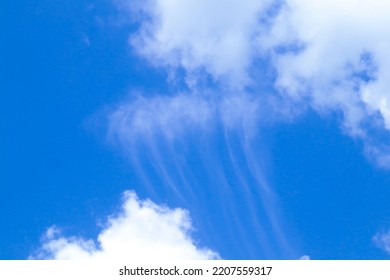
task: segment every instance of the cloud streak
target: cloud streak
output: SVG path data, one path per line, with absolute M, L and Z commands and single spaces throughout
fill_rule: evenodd
M 167 197 L 179 202 L 195 214 L 195 219 L 206 227 L 209 235 L 213 235 L 214 227 L 218 226 L 220 232 L 225 232 L 224 240 L 231 240 L 231 243 L 240 244 L 239 248 L 230 248 L 243 258 L 259 257 L 268 258 L 296 258 L 295 254 L 284 233 L 276 195 L 268 184 L 264 169 L 266 151 L 262 149 L 259 127 L 263 113 L 264 103 L 248 95 L 210 95 L 192 92 L 173 96 L 138 97 L 115 108 L 109 118 L 110 128 L 110 138 L 113 143 L 120 146 L 130 160 L 132 168 L 144 189 L 150 194 Z M 206 212 L 210 207 L 215 210 L 215 215 Z

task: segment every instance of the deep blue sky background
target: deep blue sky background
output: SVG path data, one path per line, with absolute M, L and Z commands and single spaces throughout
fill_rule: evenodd
M 306 253 L 316 259 L 381 259 L 389 257 L 371 241 L 374 234 L 389 227 L 390 173 L 375 166 L 363 156 L 361 143 L 342 134 L 337 116 L 324 118 L 310 111 L 293 122 L 264 126 L 252 146 L 252 152 L 260 158 L 266 152 L 267 171 L 265 175 L 278 197 L 280 220 L 290 248 L 278 243 L 278 239 L 271 234 L 260 196 L 247 170 L 243 166 L 242 171 L 250 185 L 251 200 L 239 187 L 238 177 L 233 174 L 234 168 L 226 157 L 227 153 L 222 129 L 217 127 L 206 145 L 199 139 L 184 139 L 185 144 L 178 144 L 175 151 L 182 151 L 193 188 L 182 192 L 182 198 L 172 191 L 150 162 L 150 154 L 140 145 L 139 159 L 154 190 L 146 186 L 145 177 L 137 171 L 120 150 L 107 141 L 105 115 L 108 110 L 132 91 L 140 89 L 145 93 L 163 92 L 167 94 L 171 91 L 163 70 L 153 68 L 133 53 L 127 42 L 129 34 L 137 27 L 107 1 L 92 3 L 88 1 L 30 1 L 18 0 L 1 4 L 1 23 L 0 146 L 0 259 L 23 259 L 39 246 L 40 238 L 45 230 L 53 224 L 59 225 L 67 235 L 80 235 L 92 239 L 99 231 L 98 223 L 117 208 L 121 193 L 127 189 L 135 189 L 139 196 L 174 207 L 181 206 L 190 211 L 196 231 L 195 236 L 203 244 L 219 252 L 223 258 L 298 258 Z M 170 166 L 170 154 L 161 143 L 159 149 L 165 165 L 175 182 L 181 182 L 174 166 Z M 238 132 L 232 132 L 228 138 L 235 151 L 237 163 L 244 161 Z M 224 190 L 221 186 L 222 178 L 213 177 L 213 170 L 222 170 L 233 188 Z M 202 149 L 209 149 L 210 160 L 205 166 L 200 162 L 207 160 Z M 260 228 L 255 225 L 253 216 L 265 221 Z M 267 240 L 268 250 L 261 238 Z

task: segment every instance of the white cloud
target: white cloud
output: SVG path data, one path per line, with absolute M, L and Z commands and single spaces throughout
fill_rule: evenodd
M 172 97 L 157 96 L 149 99 L 139 97 L 118 107 L 110 116 L 110 131 L 111 135 L 116 135 L 122 140 L 128 141 L 140 136 L 152 136 L 158 133 L 162 134 L 169 139 L 173 138 L 185 130 L 189 127 L 207 127 L 211 122 L 215 113 L 215 109 L 212 102 L 195 95 L 183 94 Z
M 309 102 L 311 106 L 320 112 L 333 111 L 339 111 L 343 113 L 344 126 L 348 134 L 364 139 L 367 151 L 382 151 L 371 155 L 375 156 L 381 165 L 390 165 L 385 159 L 388 152 L 378 146 L 372 146 L 373 140 L 366 126 L 379 127 L 385 130 L 390 130 L 390 87 L 388 81 L 390 77 L 390 36 L 386 28 L 390 23 L 390 2 L 378 0 L 315 1 L 287 0 L 284 7 L 275 19 L 269 33 L 260 37 L 259 42 L 263 54 L 271 54 L 274 65 L 277 71 L 276 88 L 282 93 L 294 99 L 303 102 Z
M 240 95 L 238 94 L 230 96 L 215 97 L 211 95 L 195 93 L 181 93 L 174 96 L 157 96 L 149 98 L 138 97 L 128 102 L 123 103 L 114 110 L 109 117 L 109 134 L 111 138 L 126 146 L 138 140 L 152 139 L 155 135 L 162 135 L 168 140 L 173 140 L 189 131 L 201 131 L 203 132 L 212 131 L 215 126 L 218 122 L 231 129 L 238 128 L 246 129 L 249 135 L 251 131 L 255 130 L 253 127 L 261 113 L 260 109 L 263 105 L 259 100 L 245 94 Z
M 96 260 L 115 259 L 142 260 L 165 259 L 214 259 L 218 258 L 218 254 L 206 248 L 199 248 L 195 241 L 190 237 L 191 227 L 191 222 L 188 214 L 185 210 L 177 208 L 171 209 L 165 206 L 159 206 L 148 200 L 142 201 L 137 197 L 135 193 L 130 191 L 125 193 L 123 206 L 120 213 L 109 218 L 107 226 L 103 228 L 97 238 L 96 242 L 92 240 L 87 240 L 77 237 L 63 237 L 57 228 L 53 227 L 49 229 L 46 233 L 45 239 L 39 251 L 29 258 L 48 259 L 92 259 Z
M 268 68 L 274 68 L 276 72 L 274 88 L 280 95 L 303 107 L 310 106 L 322 114 L 330 112 L 341 112 L 343 116 L 343 125 L 347 133 L 364 140 L 367 154 L 376 158 L 381 165 L 390 165 L 387 154 L 388 144 L 374 145 L 376 141 L 370 134 L 368 127 L 374 127 L 390 131 L 390 79 L 390 37 L 386 29 L 390 24 L 390 2 L 381 0 L 348 0 L 342 1 L 332 0 L 326 1 L 290 0 L 242 1 L 234 0 L 226 1 L 168 0 L 150 0 L 133 2 L 133 11 L 142 12 L 143 16 L 139 18 L 141 26 L 139 31 L 131 36 L 132 46 L 153 64 L 165 67 L 168 71 L 182 67 L 186 70 L 188 85 L 193 86 L 203 71 L 209 74 L 224 88 L 240 92 L 248 85 L 255 85 L 251 82 L 272 78 L 263 73 L 264 63 L 268 63 Z M 259 89 L 258 96 L 264 96 L 263 89 Z M 275 108 L 279 110 L 281 104 L 276 104 Z
M 224 79 L 225 84 L 240 88 L 249 82 L 248 71 L 255 50 L 252 39 L 260 31 L 256 24 L 261 14 L 271 1 L 267 0 L 260 1 L 254 0 L 248 0 L 244 2 L 239 0 L 216 1 L 202 0 L 149 0 L 138 3 L 137 7 L 142 7 L 137 12 L 141 10 L 147 15 L 142 22 L 142 28 L 131 40 L 132 44 L 140 54 L 147 58 L 153 64 L 161 65 L 169 67 L 183 67 L 189 76 L 200 70 L 204 70 L 216 80 Z
M 276 19 L 270 36 L 265 39 L 267 47 L 297 44 L 301 46 L 299 50 L 274 54 L 275 64 L 279 74 L 277 81 L 277 86 L 286 90 L 289 94 L 296 95 L 311 94 L 314 106 L 341 107 L 352 122 L 355 117 L 360 120 L 361 116 L 348 116 L 349 106 L 357 107 L 364 103 L 371 109 L 380 110 L 385 118 L 385 112 L 375 101 L 371 100 L 372 89 L 375 88 L 375 100 L 377 101 L 389 91 L 384 81 L 390 76 L 389 67 L 390 56 L 387 51 L 390 41 L 386 28 L 390 23 L 389 17 L 390 5 L 387 1 L 358 1 L 354 0 L 340 1 L 308 1 L 288 0 L 285 7 Z
M 378 246 L 384 250 L 388 253 L 390 254 L 390 231 L 383 233 L 377 233 L 373 238 L 374 243 Z

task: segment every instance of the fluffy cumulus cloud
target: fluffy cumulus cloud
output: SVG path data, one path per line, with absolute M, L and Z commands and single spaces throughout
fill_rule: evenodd
M 377 140 L 371 136 L 370 129 L 379 128 L 385 131 L 390 129 L 390 119 L 389 108 L 390 88 L 387 82 L 390 77 L 390 56 L 388 50 L 390 46 L 390 37 L 385 29 L 390 23 L 388 15 L 390 11 L 390 4 L 386 1 L 349 0 L 345 1 L 308 1 L 288 0 L 275 18 L 268 34 L 262 37 L 262 50 L 270 54 L 277 73 L 275 85 L 280 92 L 303 102 L 310 102 L 311 106 L 320 112 L 333 111 L 342 112 L 345 131 L 364 140 L 367 152 L 375 157 L 380 165 L 389 166 L 388 153 L 388 143 L 382 142 L 379 146 Z
M 248 85 L 258 96 L 265 96 L 264 86 L 257 89 L 252 87 L 266 80 L 268 84 L 273 84 L 273 93 L 302 108 L 311 107 L 323 114 L 334 113 L 341 114 L 344 131 L 354 137 L 358 137 L 364 141 L 366 152 L 377 160 L 382 166 L 390 166 L 389 146 L 387 142 L 372 136 L 372 129 L 388 133 L 390 129 L 390 87 L 387 82 L 390 78 L 390 37 L 386 29 L 389 24 L 390 3 L 381 0 L 309 1 L 304 0 L 228 1 L 163 0 L 132 1 L 132 13 L 141 14 L 139 31 L 130 36 L 131 46 L 152 64 L 165 67 L 169 72 L 173 69 L 185 69 L 187 83 L 192 89 L 203 72 L 232 93 L 245 94 Z M 276 109 L 281 108 L 280 104 L 274 104 Z M 197 103 L 193 103 L 193 108 L 197 109 Z
M 191 227 L 191 222 L 188 213 L 182 209 L 171 209 L 165 206 L 159 206 L 148 200 L 143 201 L 138 198 L 135 193 L 130 191 L 125 193 L 123 206 L 120 213 L 108 219 L 108 224 L 102 230 L 98 236 L 97 241 L 84 239 L 77 237 L 67 237 L 61 236 L 59 230 L 54 227 L 50 228 L 47 232 L 43 243 L 39 251 L 29 258 L 36 259 L 91 259 L 96 260 L 119 259 L 139 260 L 168 259 L 214 259 L 218 258 L 218 254 L 206 248 L 199 248 L 195 241 L 190 237 Z
M 390 10 L 390 4 L 386 1 L 358 1 L 354 0 L 340 1 L 308 1 L 288 0 L 275 19 L 268 35 L 264 37 L 263 47 L 265 51 L 272 51 L 273 59 L 278 75 L 276 81 L 277 88 L 296 98 L 309 98 L 316 109 L 341 109 L 344 114 L 346 126 L 351 134 L 359 134 L 364 133 L 361 129 L 362 122 L 368 117 L 378 113 L 383 119 L 385 129 L 390 129 L 389 99 L 389 87 L 386 82 L 390 77 L 390 56 L 387 50 L 390 46 L 390 37 L 384 28 L 390 24 L 388 14 Z
M 149 59 L 150 63 L 171 67 L 181 67 L 185 69 L 190 79 L 194 72 L 205 71 L 217 80 L 223 79 L 231 85 L 239 87 L 248 82 L 247 71 L 255 50 L 253 38 L 260 32 L 256 23 L 263 12 L 268 6 L 271 1 L 267 0 L 260 1 L 248 0 L 244 2 L 237 0 L 218 1 L 200 0 L 170 0 L 166 1 L 156 0 L 138 1 L 137 12 L 142 11 L 147 15 L 141 23 L 141 29 L 136 35 L 131 37 L 131 42 L 141 55 Z

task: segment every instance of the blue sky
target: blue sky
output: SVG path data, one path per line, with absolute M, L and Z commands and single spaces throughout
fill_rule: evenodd
M 390 104 L 387 81 L 390 75 L 389 37 L 386 30 L 388 5 L 382 1 L 316 1 L 229 1 L 226 5 L 220 1 L 43 1 L 35 2 L 20 0 L 1 4 L 2 37 L 1 58 L 0 233 L 0 259 L 53 258 L 149 258 L 298 259 L 306 255 L 313 259 L 388 259 L 390 252 L 390 163 L 389 156 Z

